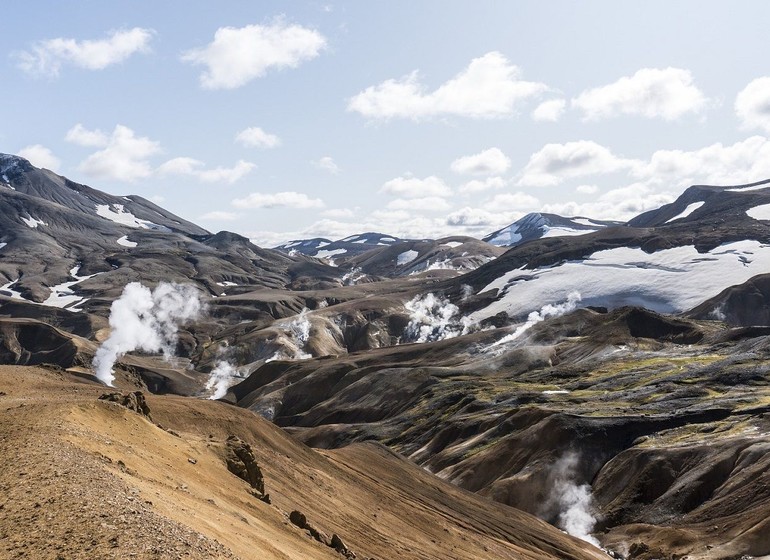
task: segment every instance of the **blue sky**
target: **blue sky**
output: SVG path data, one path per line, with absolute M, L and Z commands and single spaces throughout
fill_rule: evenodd
M 770 178 L 770 62 L 767 58 L 765 31 L 770 9 L 767 2 L 544 2 L 538 1 L 232 2 L 26 2 L 6 0 L 3 11 L 0 151 L 21 154 L 72 179 L 115 194 L 140 194 L 209 229 L 236 231 L 267 247 L 295 237 L 341 237 L 366 230 L 413 237 L 488 233 L 533 210 L 622 220 L 671 200 L 695 182 L 734 184 Z

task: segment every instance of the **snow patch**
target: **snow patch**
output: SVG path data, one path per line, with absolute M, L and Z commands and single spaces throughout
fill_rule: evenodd
M 419 253 L 413 250 L 410 250 L 403 252 L 398 255 L 396 261 L 399 266 L 405 265 L 413 261 L 418 257 Z
M 705 203 L 704 201 L 695 202 L 690 204 L 679 214 L 666 221 L 665 223 L 669 223 L 677 220 L 685 218 L 704 205 Z
M 746 213 L 748 216 L 756 220 L 770 220 L 770 204 L 766 204 L 760 205 L 747 210 Z
M 117 238 L 117 243 L 122 246 L 130 248 L 133 248 L 137 246 L 136 242 L 129 241 L 127 236 L 124 236 L 118 239 Z
M 540 237 L 545 238 L 567 236 L 577 236 L 592 233 L 598 230 L 590 229 L 579 229 L 557 226 L 553 227 L 545 227 L 543 235 Z
M 450 241 L 451 242 L 446 242 L 442 244 L 451 248 L 455 248 L 460 246 L 464 244 L 462 242 Z
M 21 219 L 28 227 L 32 228 L 36 228 L 40 225 L 42 225 L 47 226 L 48 224 L 42 221 L 37 219 L 30 216 L 31 217 L 27 218 L 21 217 Z
M 689 309 L 718 294 L 727 287 L 744 283 L 749 279 L 770 269 L 770 246 L 753 240 L 745 240 L 720 246 L 706 253 L 698 253 L 694 246 L 677 247 L 648 254 L 641 249 L 624 247 L 599 251 L 583 260 L 569 261 L 561 265 L 530 270 L 519 269 L 509 271 L 486 286 L 479 293 L 494 289 L 500 290 L 499 299 L 487 307 L 472 314 L 471 318 L 477 322 L 503 311 L 514 317 L 529 313 L 554 301 L 562 301 L 572 292 L 578 291 L 582 296 L 583 304 L 614 308 L 624 305 L 639 305 L 661 313 L 678 313 Z
M 315 257 L 318 258 L 327 258 L 332 257 L 338 255 L 347 253 L 347 249 L 336 249 L 332 250 L 320 250 L 316 252 Z
M 518 233 L 518 225 L 513 224 L 501 230 L 492 238 L 488 242 L 493 245 L 500 246 L 505 246 L 514 244 L 518 242 L 522 239 L 522 235 Z
M 0 249 L 5 248 L 3 247 L 7 246 L 7 243 L 3 242 L 0 242 Z
M 128 227 L 146 229 L 167 232 L 172 231 L 168 228 L 146 220 L 139 219 L 131 213 L 125 210 L 122 204 L 115 203 L 111 205 L 99 204 L 96 205 L 96 214 L 104 218 Z

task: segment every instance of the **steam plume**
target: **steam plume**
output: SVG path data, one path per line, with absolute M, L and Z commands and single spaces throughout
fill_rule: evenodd
M 559 316 L 574 310 L 582 298 L 580 293 L 576 292 L 571 292 L 565 302 L 556 305 L 550 304 L 545 305 L 538 311 L 534 311 L 529 314 L 527 321 L 523 324 L 517 327 L 515 331 L 492 344 L 492 348 L 512 341 L 516 339 L 536 324 L 543 321 L 548 318 Z
M 238 369 L 228 361 L 220 360 L 211 372 L 205 389 L 212 392 L 208 399 L 214 400 L 221 399 L 227 394 L 227 390 L 242 376 Z
M 93 365 L 97 378 L 110 387 L 114 379 L 113 367 L 116 361 L 127 352 L 138 350 L 149 352 L 162 352 L 165 359 L 173 358 L 177 337 L 177 330 L 179 326 L 197 317 L 201 313 L 202 307 L 198 292 L 193 286 L 170 283 L 161 283 L 152 291 L 136 281 L 126 285 L 120 297 L 112 303 L 109 321 L 111 332 L 109 338 L 100 346 L 95 355 Z
M 410 320 L 405 331 L 405 337 L 407 341 L 421 343 L 441 340 L 467 334 L 472 323 L 467 317 L 459 317 L 459 308 L 443 297 L 429 293 L 423 296 L 416 296 L 405 304 L 406 309 L 410 312 Z
M 575 453 L 568 453 L 556 462 L 550 476 L 552 489 L 546 509 L 558 512 L 558 526 L 569 534 L 599 547 L 600 543 L 591 534 L 597 521 L 594 513 L 595 507 L 590 485 L 586 484 L 579 485 L 575 482 L 578 457 Z

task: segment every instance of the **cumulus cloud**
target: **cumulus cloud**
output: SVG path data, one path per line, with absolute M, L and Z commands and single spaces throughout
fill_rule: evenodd
M 78 145 L 88 147 L 103 147 L 109 145 L 109 136 L 100 130 L 87 130 L 80 122 L 74 126 L 66 133 L 65 140 Z
M 734 106 L 736 114 L 740 120 L 743 128 L 747 129 L 758 128 L 770 132 L 770 77 L 762 77 L 752 81 L 742 90 L 737 95 Z
M 235 141 L 247 147 L 270 148 L 281 146 L 281 141 L 278 136 L 268 133 L 259 127 L 249 127 L 239 132 L 236 136 Z
M 554 99 L 540 103 L 532 113 L 532 119 L 536 121 L 557 122 L 563 114 L 566 108 L 566 101 L 563 99 Z
M 513 116 L 522 102 L 549 89 L 544 83 L 522 81 L 520 69 L 508 61 L 504 55 L 493 51 L 472 60 L 468 66 L 453 78 L 431 91 L 420 81 L 419 73 L 415 71 L 399 79 L 390 79 L 375 86 L 371 86 L 349 99 L 347 109 L 373 119 L 407 118 L 415 120 L 445 116 L 459 116 L 471 118 L 499 118 Z
M 633 75 L 624 77 L 613 83 L 584 91 L 572 101 L 572 106 L 582 111 L 586 120 L 595 120 L 623 115 L 635 115 L 651 118 L 660 118 L 666 120 L 675 120 L 688 113 L 699 113 L 707 106 L 707 98 L 695 84 L 691 72 L 684 69 L 668 67 L 663 69 L 653 68 L 642 68 Z
M 490 190 L 503 188 L 508 183 L 501 177 L 489 177 L 483 180 L 472 180 L 460 186 L 458 190 L 461 194 L 468 195 L 483 192 Z
M 717 143 L 693 151 L 673 150 L 659 150 L 653 153 L 648 163 L 635 170 L 635 175 L 646 180 L 662 183 L 674 183 L 681 186 L 703 181 L 713 184 L 724 185 L 732 185 L 753 182 L 770 177 L 770 141 L 764 136 L 754 136 L 727 146 Z
M 421 198 L 429 196 L 436 197 L 446 197 L 452 194 L 451 189 L 439 178 L 435 176 L 429 176 L 423 179 L 409 175 L 401 177 L 398 177 L 388 181 L 380 188 L 379 192 L 405 198 Z
M 154 34 L 153 30 L 136 27 L 128 30 L 111 31 L 105 39 L 80 41 L 69 38 L 57 38 L 41 41 L 34 44 L 28 50 L 15 53 L 19 68 L 30 75 L 54 77 L 58 76 L 63 65 L 68 64 L 88 70 L 101 70 L 115 64 L 122 62 L 134 54 L 149 51 L 149 44 Z
M 204 162 L 188 157 L 176 157 L 162 164 L 158 169 L 159 173 L 165 175 L 184 175 L 194 177 L 202 182 L 209 183 L 227 183 L 231 184 L 239 180 L 256 168 L 255 164 L 240 159 L 233 167 L 229 168 L 218 167 L 213 169 L 204 169 L 205 165 Z
M 611 173 L 635 167 L 639 162 L 614 155 L 609 149 L 592 141 L 581 140 L 562 144 L 547 144 L 531 156 L 518 181 L 519 186 L 552 186 L 560 184 L 566 179 L 590 175 Z
M 318 31 L 295 24 L 288 24 L 282 21 L 277 21 L 269 25 L 249 25 L 240 28 L 228 27 L 219 28 L 215 33 L 214 40 L 205 47 L 190 50 L 182 54 L 182 61 L 207 67 L 200 76 L 201 87 L 208 89 L 232 89 L 240 87 L 256 78 L 262 77 L 270 69 L 295 68 L 301 63 L 316 58 L 327 45 L 325 37 Z
M 483 206 L 486 210 L 495 211 L 507 210 L 526 211 L 538 209 L 540 202 L 536 197 L 523 192 L 516 192 L 514 193 L 504 193 L 496 195 L 484 203 Z
M 199 219 L 203 220 L 212 221 L 232 221 L 236 220 L 240 216 L 236 213 L 224 211 L 211 211 L 200 216 Z
M 473 155 L 461 157 L 453 161 L 450 166 L 452 171 L 459 174 L 474 175 L 496 175 L 504 173 L 508 170 L 511 164 L 510 159 L 498 148 L 494 147 Z
M 541 208 L 541 212 L 554 213 L 565 216 L 585 216 L 597 219 L 626 221 L 643 212 L 654 209 L 671 202 L 676 198 L 675 194 L 668 192 L 658 192 L 653 186 L 638 182 L 621 188 L 611 190 L 601 195 L 594 201 L 583 203 L 572 201 L 545 205 Z
M 387 209 L 394 210 L 417 211 L 429 211 L 433 212 L 438 211 L 442 212 L 450 209 L 450 205 L 445 199 L 437 197 L 423 197 L 421 198 L 411 198 L 407 199 L 401 198 L 393 200 L 387 204 Z
M 333 174 L 337 174 L 340 170 L 338 166 L 334 161 L 332 157 L 328 156 L 324 156 L 317 160 L 312 162 L 314 166 L 320 169 L 328 172 Z
M 593 185 L 583 184 L 585 185 L 580 185 L 576 187 L 576 191 L 581 194 L 596 194 L 599 190 L 599 186 Z
M 131 182 L 149 177 L 153 172 L 149 158 L 161 151 L 160 144 L 145 137 L 136 136 L 135 132 L 128 127 L 118 124 L 108 138 L 103 138 L 103 149 L 88 156 L 79 166 L 79 170 L 93 177 Z M 83 145 L 84 138 L 91 138 L 95 142 L 101 133 L 100 131 L 89 131 L 81 127 L 77 134 L 72 138 L 67 138 L 74 142 Z
M 351 218 L 355 216 L 355 210 L 348 208 L 333 208 L 321 212 L 321 215 L 331 218 Z
M 521 215 L 508 213 L 497 213 L 478 208 L 465 207 L 450 214 L 446 217 L 446 224 L 450 226 L 487 227 L 491 229 L 514 221 Z
M 322 200 L 317 198 L 310 198 L 307 194 L 291 191 L 286 191 L 275 193 L 253 193 L 243 198 L 233 200 L 232 205 L 238 208 L 274 208 L 285 207 L 297 209 L 322 208 L 324 204 Z
M 53 154 L 51 150 L 39 144 L 34 144 L 21 149 L 16 153 L 21 157 L 27 159 L 33 165 L 40 168 L 44 168 L 53 171 L 58 171 L 61 161 Z

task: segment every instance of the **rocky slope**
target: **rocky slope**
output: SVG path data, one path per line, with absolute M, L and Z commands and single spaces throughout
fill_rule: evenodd
M 529 558 L 601 559 L 603 553 L 529 515 L 490 502 L 445 483 L 381 447 L 369 443 L 334 452 L 317 452 L 306 448 L 255 415 L 223 403 L 170 397 L 149 397 L 143 413 L 100 398 L 105 389 L 56 370 L 4 366 L 0 368 L 0 407 L 3 411 L 0 483 L 0 554 L 4 557 L 131 558 L 252 558 L 277 559 L 402 558 L 406 559 Z M 244 475 L 247 470 L 258 474 L 257 480 Z

